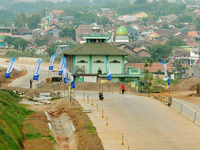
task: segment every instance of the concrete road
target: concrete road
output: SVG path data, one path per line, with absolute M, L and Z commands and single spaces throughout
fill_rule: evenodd
M 30 88 L 30 79 L 34 80 L 33 79 L 34 73 L 35 73 L 36 63 L 30 64 L 18 64 L 16 63 L 14 67 L 15 69 L 19 70 L 24 69 L 22 70 L 26 69 L 28 73 L 28 74 L 15 80 L 11 83 L 8 86 L 24 88 Z M 39 81 L 33 81 L 33 88 L 35 88 L 35 85 L 43 80 L 48 77 L 49 73 L 48 68 L 47 66 L 42 66 L 40 72 Z M 4 63 L 0 64 L 0 66 L 7 68 L 9 64 L 10 63 Z
M 94 99 L 94 106 L 91 106 L 91 101 L 88 103 L 82 99 L 82 92 L 76 92 L 76 96 L 83 108 L 89 109 L 93 112 L 88 114 L 97 130 L 98 133 L 102 141 L 105 150 L 128 150 L 128 145 L 130 150 L 200 150 L 200 127 L 198 126 L 188 119 L 175 111 L 169 107 L 151 98 L 139 96 L 127 95 L 114 94 L 108 93 L 104 94 L 106 99 L 102 101 L 98 100 L 98 93 L 92 92 L 84 92 Z M 106 119 L 102 117 L 102 108 L 104 111 L 104 117 L 108 116 L 108 126 L 106 126 Z M 122 139 L 122 133 L 124 133 L 124 145 L 121 145 Z M 99 111 L 97 111 L 97 103 L 99 107 Z

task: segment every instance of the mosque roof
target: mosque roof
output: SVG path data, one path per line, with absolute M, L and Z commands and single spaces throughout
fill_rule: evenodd
M 124 26 L 121 26 L 117 29 L 116 34 L 117 35 L 128 35 L 128 31 L 127 30 Z

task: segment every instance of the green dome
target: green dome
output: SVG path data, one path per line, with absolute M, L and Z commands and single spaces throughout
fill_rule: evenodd
M 116 32 L 116 35 L 128 35 L 128 31 L 127 30 L 124 26 L 120 26 Z

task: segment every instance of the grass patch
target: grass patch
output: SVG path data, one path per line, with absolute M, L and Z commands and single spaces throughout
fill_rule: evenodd
M 53 97 L 51 100 L 53 101 L 54 100 L 60 99 L 62 97 Z
M 0 127 L 0 149 L 13 150 L 13 149 L 17 150 L 21 150 L 19 149 L 23 148 L 23 140 L 25 137 L 22 130 L 22 126 L 25 118 L 30 114 L 32 113 L 32 111 L 25 109 L 23 105 L 17 103 L 21 100 L 21 99 L 19 95 L 15 94 L 13 91 L 9 90 L 3 90 L 0 90 L 0 122 L 1 126 Z

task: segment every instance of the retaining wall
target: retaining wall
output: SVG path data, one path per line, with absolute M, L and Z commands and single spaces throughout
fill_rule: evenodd
M 195 123 L 200 126 L 200 113 L 198 112 L 196 112 L 196 118 L 194 122 Z
M 200 112 L 197 111 L 184 104 L 183 105 L 180 101 L 173 99 L 172 98 L 172 103 L 171 107 L 175 110 L 179 112 L 186 117 L 192 121 L 196 124 L 200 126 Z
M 183 111 L 182 110 L 182 105 L 184 105 L 177 100 L 173 99 L 172 98 L 172 103 L 171 107 L 175 110 L 179 112 Z
M 182 114 L 188 118 L 189 119 L 193 121 L 197 120 L 196 119 L 196 111 L 189 107 L 183 104 L 182 106 L 182 110 L 181 114 Z

